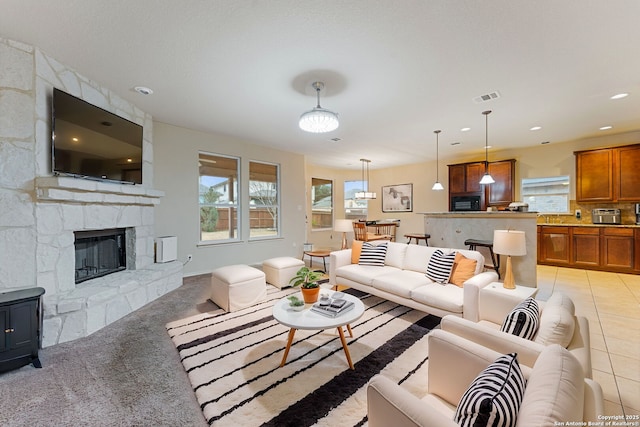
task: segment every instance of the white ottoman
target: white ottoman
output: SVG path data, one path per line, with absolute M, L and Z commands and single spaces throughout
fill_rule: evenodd
M 211 300 L 221 308 L 228 312 L 236 311 L 253 305 L 265 300 L 267 295 L 265 278 L 265 274 L 261 271 L 255 268 L 245 265 L 232 265 L 215 269 L 212 274 L 211 285 L 212 289 Z
M 267 283 L 279 288 L 291 286 L 289 282 L 300 268 L 306 266 L 303 260 L 291 257 L 278 257 L 265 260 L 262 264 L 262 267 L 265 274 Z

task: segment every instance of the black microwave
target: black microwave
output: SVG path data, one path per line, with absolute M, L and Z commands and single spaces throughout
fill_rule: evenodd
M 450 202 L 450 211 L 478 211 L 482 209 L 480 209 L 481 197 L 479 196 L 452 196 Z

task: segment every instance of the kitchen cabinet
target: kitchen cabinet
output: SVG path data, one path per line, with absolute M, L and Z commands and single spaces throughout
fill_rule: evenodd
M 576 160 L 576 196 L 577 202 L 616 202 L 620 201 L 631 202 L 640 202 L 640 188 L 637 184 L 640 180 L 640 170 L 637 166 L 640 161 L 640 144 L 633 145 L 575 152 Z
M 551 263 L 555 265 L 568 266 L 570 263 L 570 236 L 568 227 L 556 226 L 544 226 L 541 231 L 541 252 L 542 260 L 547 263 Z
M 488 185 L 483 185 L 479 183 L 482 177 L 485 173 L 485 162 L 473 162 L 469 163 L 448 165 L 449 179 L 449 198 L 457 196 L 479 196 L 481 201 L 480 206 L 480 210 L 485 210 L 489 206 L 505 207 L 514 200 L 515 176 L 515 159 L 509 160 L 490 162 L 488 164 L 488 170 L 494 179 L 496 183 Z
M 0 293 L 0 372 L 17 368 L 30 363 L 36 368 L 40 368 L 41 364 L 38 357 L 38 351 L 40 347 L 40 336 L 42 328 L 42 315 L 41 296 L 46 291 L 42 288 L 31 288 L 20 290 Z
M 598 267 L 600 263 L 600 231 L 598 228 L 586 227 L 573 227 L 571 231 L 572 233 L 572 264 L 577 267 L 582 267 L 586 268 L 593 267 Z
M 618 270 L 632 270 L 634 267 L 634 260 L 633 256 L 634 248 L 634 230 L 627 228 L 618 228 L 608 227 L 602 229 L 602 260 L 601 264 L 603 268 Z
M 640 274 L 640 228 L 605 226 L 584 227 L 580 226 L 540 225 L 538 229 L 538 263 L 568 267 L 591 269 L 605 271 L 619 272 Z
M 636 145 L 620 147 L 616 149 L 616 162 L 618 166 L 617 177 L 619 184 L 618 195 L 617 200 L 627 202 L 640 202 L 640 144 Z
M 494 178 L 495 183 L 487 186 L 487 206 L 507 207 L 514 199 L 515 160 L 513 159 L 489 163 L 489 173 Z

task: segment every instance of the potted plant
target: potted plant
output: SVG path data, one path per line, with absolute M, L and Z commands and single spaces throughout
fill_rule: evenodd
M 301 267 L 296 273 L 289 283 L 293 286 L 301 286 L 302 295 L 305 303 L 315 303 L 318 299 L 320 288 L 318 281 L 324 273 L 314 271 L 306 267 Z
M 288 301 L 289 299 L 289 305 L 292 310 L 296 311 L 300 311 L 304 309 L 305 307 L 305 302 L 294 295 L 287 297 Z

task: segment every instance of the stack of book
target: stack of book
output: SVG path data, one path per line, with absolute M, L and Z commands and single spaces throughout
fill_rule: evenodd
M 354 307 L 354 303 L 350 301 L 343 299 L 335 299 L 327 298 L 320 301 L 316 303 L 311 307 L 311 311 L 330 317 L 336 317 L 343 313 L 348 311 Z

